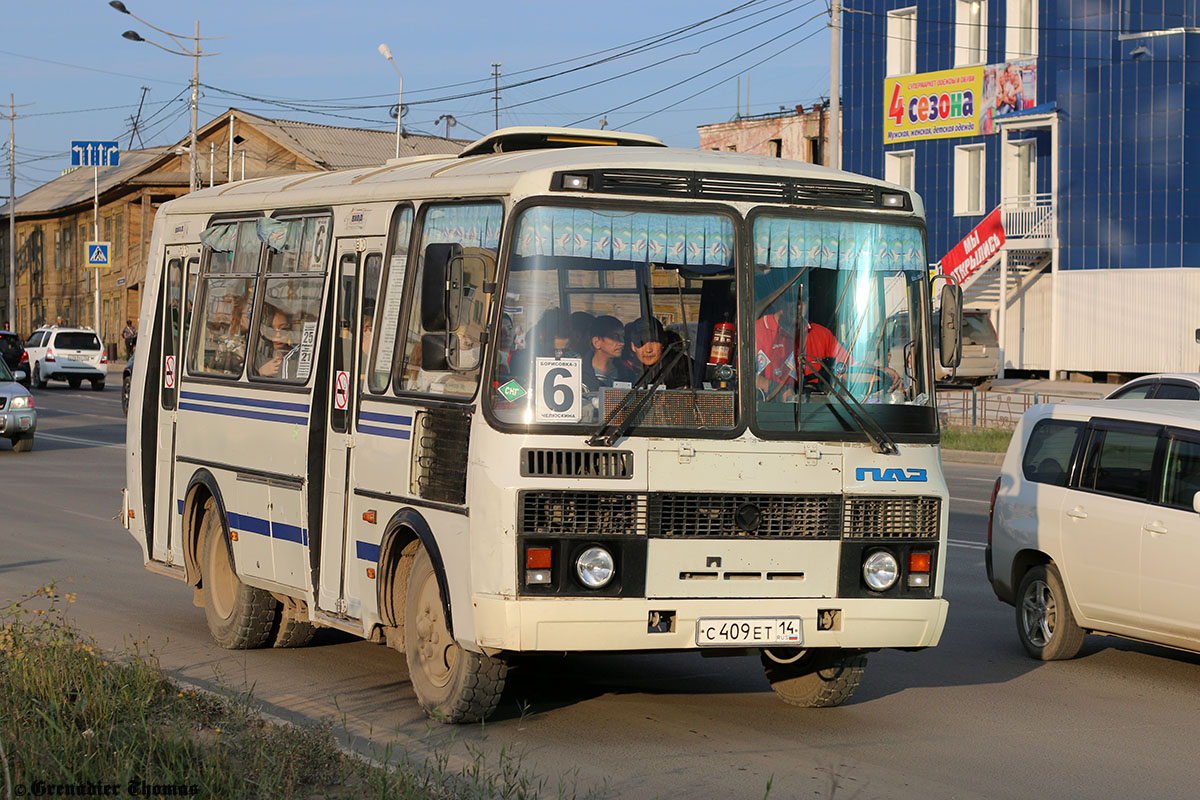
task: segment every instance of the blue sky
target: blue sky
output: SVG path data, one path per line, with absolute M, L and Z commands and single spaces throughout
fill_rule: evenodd
M 656 135 L 675 146 L 697 147 L 696 125 L 730 120 L 737 112 L 740 82 L 742 110 L 758 114 L 810 103 L 828 94 L 828 34 L 825 0 L 699 0 L 689 3 L 648 0 L 609 0 L 599 3 L 529 0 L 507 3 L 461 0 L 456 3 L 294 0 L 290 2 L 127 0 L 127 9 L 160 28 L 190 36 L 198 16 L 201 36 L 225 36 L 201 45 L 217 55 L 200 60 L 200 125 L 232 106 L 268 117 L 381 129 L 395 129 L 387 107 L 395 103 L 398 77 L 376 48 L 386 41 L 403 73 L 407 129 L 429 133 L 446 131 L 437 118 L 448 113 L 460 121 L 450 135 L 471 140 L 494 129 L 492 62 L 501 62 L 499 126 L 540 125 L 607 126 Z M 43 0 L 5 4 L 5 37 L 0 46 L 0 96 L 5 114 L 11 92 L 17 107 L 17 194 L 55 178 L 69 164 L 68 147 L 72 139 L 116 139 L 126 148 L 143 86 L 150 87 L 142 113 L 142 144 L 169 144 L 187 136 L 191 59 L 120 37 L 128 29 L 169 47 L 171 40 L 99 0 Z M 3 131 L 3 171 L 8 173 L 7 131 Z

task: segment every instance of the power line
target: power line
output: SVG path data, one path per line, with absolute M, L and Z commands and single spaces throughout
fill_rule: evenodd
M 99 73 L 148 81 L 155 81 L 159 78 L 154 78 L 91 67 L 22 54 L 6 50 L 0 50 L 0 54 L 33 61 L 67 67 L 86 71 Z

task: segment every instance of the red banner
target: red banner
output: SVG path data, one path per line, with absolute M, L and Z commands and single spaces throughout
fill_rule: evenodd
M 986 264 L 1000 249 L 1006 240 L 999 207 L 990 213 L 959 243 L 952 248 L 941 260 L 941 267 L 943 274 L 950 276 L 960 284 Z

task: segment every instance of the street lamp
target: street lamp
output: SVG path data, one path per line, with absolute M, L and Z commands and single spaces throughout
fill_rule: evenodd
M 193 37 L 173 33 L 158 27 L 134 14 L 119 0 L 111 0 L 109 5 L 117 11 L 130 16 L 153 29 L 169 37 L 178 49 L 171 49 L 151 40 L 145 39 L 135 31 L 130 30 L 123 33 L 122 37 L 131 41 L 151 44 L 169 53 L 193 57 L 193 73 L 191 81 L 191 123 L 189 157 L 189 192 L 194 192 L 197 188 L 197 157 L 198 93 L 199 82 L 198 77 L 198 65 L 200 57 L 218 55 L 219 53 L 202 53 L 200 45 L 199 22 L 195 21 L 195 32 Z M 193 44 L 192 50 L 184 46 L 181 37 L 185 39 L 190 38 Z M 208 39 L 225 37 L 204 37 Z
M 396 143 L 396 158 L 400 158 L 400 144 L 402 132 L 402 123 L 403 109 L 402 104 L 403 76 L 395 62 L 391 51 L 386 43 L 381 43 L 378 47 L 379 52 L 391 63 L 396 72 L 399 77 L 399 85 L 397 106 Z

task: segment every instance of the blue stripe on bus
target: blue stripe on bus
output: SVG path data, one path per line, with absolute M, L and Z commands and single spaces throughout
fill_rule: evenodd
M 304 544 L 306 539 L 305 532 L 300 527 L 288 524 L 271 522 L 271 532 L 272 538 L 285 540 L 300 544 Z
M 232 408 L 228 409 L 181 402 L 178 406 L 180 410 L 195 411 L 205 413 L 275 422 L 307 424 L 307 417 L 267 413 Z
M 359 432 L 402 439 L 409 439 L 411 434 L 410 430 L 406 430 L 359 425 Z
M 358 559 L 374 562 L 378 562 L 380 547 L 378 544 L 374 544 L 362 541 L 356 541 L 356 550 Z
M 184 512 L 184 499 L 177 499 L 177 510 L 178 514 L 182 516 Z
M 255 408 L 262 408 L 307 413 L 311 407 L 307 404 L 297 403 L 222 395 L 216 395 L 191 391 L 182 391 L 180 395 L 181 399 L 186 399 L 233 405 L 238 405 Z
M 385 414 L 373 412 L 361 411 L 359 417 L 364 420 L 410 426 L 413 420 L 412 416 L 406 416 Z
M 298 526 L 284 523 L 274 523 L 258 517 L 230 512 L 228 516 L 230 529 L 266 536 L 272 538 L 304 545 L 308 545 L 309 539 L 307 530 Z

